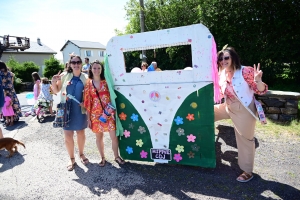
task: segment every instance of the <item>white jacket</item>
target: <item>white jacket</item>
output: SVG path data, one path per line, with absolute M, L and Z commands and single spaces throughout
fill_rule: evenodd
M 236 70 L 233 76 L 232 81 L 233 89 L 236 95 L 242 104 L 246 107 L 248 107 L 252 101 L 253 100 L 254 92 L 245 80 L 242 74 L 242 71 L 244 67 L 243 65 L 240 70 Z M 222 93 L 226 96 L 224 93 L 227 85 L 226 82 L 226 78 L 225 71 L 224 69 L 221 73 L 220 80 L 220 84 Z

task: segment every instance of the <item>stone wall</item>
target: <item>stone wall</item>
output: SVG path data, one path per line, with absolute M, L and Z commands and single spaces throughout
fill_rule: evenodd
M 298 102 L 300 99 L 300 93 L 279 91 L 269 90 L 266 94 L 262 95 L 256 95 L 256 99 L 261 102 L 262 105 L 264 109 L 266 117 L 273 120 L 284 121 L 290 121 L 297 118 L 299 110 L 298 109 Z

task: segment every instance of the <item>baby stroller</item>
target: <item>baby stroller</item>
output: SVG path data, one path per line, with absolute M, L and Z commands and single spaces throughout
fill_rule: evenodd
M 46 114 L 49 110 L 50 105 L 51 107 L 51 103 L 50 101 L 43 98 L 42 99 L 38 99 L 36 104 L 34 108 L 35 108 L 35 113 L 39 122 L 42 123 L 40 122 L 44 121 L 44 119 L 46 116 Z

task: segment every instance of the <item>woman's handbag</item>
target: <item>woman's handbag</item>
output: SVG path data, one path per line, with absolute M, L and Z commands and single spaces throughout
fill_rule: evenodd
M 69 127 L 70 115 L 70 103 L 66 103 L 68 102 L 64 103 L 61 103 L 57 104 L 57 111 L 55 119 L 53 123 L 53 127 L 56 128 L 60 128 Z

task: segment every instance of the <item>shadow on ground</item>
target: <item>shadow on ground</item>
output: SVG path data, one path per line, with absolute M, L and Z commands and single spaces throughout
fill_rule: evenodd
M 11 157 L 10 158 L 6 157 L 9 153 L 8 151 L 4 150 L 0 150 L 0 164 L 2 164 L 2 166 L 0 166 L 0 173 L 5 172 L 3 171 L 9 170 L 17 166 L 17 165 L 21 165 L 24 161 L 24 157 L 19 152 L 13 153 L 15 154 Z
M 5 126 L 3 123 L 3 126 L 6 130 L 11 131 L 17 129 L 18 129 L 18 130 L 23 128 L 29 125 L 24 121 L 18 121 L 13 123 L 15 124 L 11 126 Z
M 161 198 L 161 193 L 179 199 L 199 199 L 199 195 L 232 199 L 269 199 L 270 197 L 286 199 L 293 199 L 298 196 L 300 191 L 298 189 L 283 183 L 263 179 L 260 175 L 254 173 L 254 179 L 247 183 L 240 183 L 235 180 L 237 176 L 241 173 L 237 163 L 237 154 L 234 131 L 232 127 L 226 126 L 218 126 L 219 132 L 217 138 L 216 145 L 217 165 L 215 169 L 208 169 L 197 167 L 178 165 L 161 164 L 147 165 L 141 162 L 137 163 L 133 161 L 128 162 L 119 168 L 114 167 L 111 163 L 107 162 L 105 167 L 101 168 L 96 164 L 87 164 L 88 170 L 85 171 L 77 165 L 75 172 L 78 177 L 75 181 L 89 188 L 92 193 L 99 196 L 109 193 L 113 190 L 117 190 L 124 196 L 134 195 L 134 198 L 139 198 L 139 193 L 136 191 L 142 191 L 144 196 L 150 196 L 155 199 Z M 226 150 L 222 153 L 221 149 L 226 148 L 227 146 L 234 150 Z M 256 140 L 256 146 L 260 145 Z M 266 197 L 265 193 L 269 194 Z

